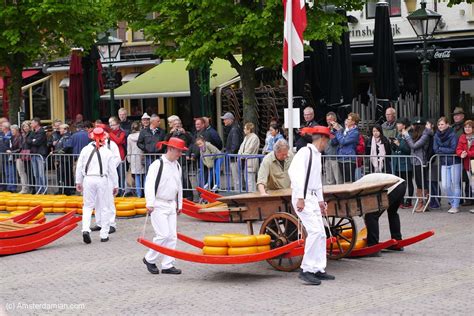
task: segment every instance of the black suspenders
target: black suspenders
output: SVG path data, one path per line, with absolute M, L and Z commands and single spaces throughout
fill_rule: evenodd
M 304 188 L 304 199 L 306 199 L 306 196 L 308 187 L 309 179 L 311 171 L 312 163 L 312 149 L 310 147 L 306 147 L 308 148 L 310 152 L 310 156 L 306 176 Z
M 89 166 L 94 155 L 95 154 L 97 154 L 99 165 L 100 171 L 100 175 L 102 178 L 103 174 L 103 168 L 102 163 L 101 156 L 99 151 L 95 145 L 94 146 L 93 144 L 94 148 L 89 157 L 85 167 L 85 174 L 86 176 L 89 168 Z

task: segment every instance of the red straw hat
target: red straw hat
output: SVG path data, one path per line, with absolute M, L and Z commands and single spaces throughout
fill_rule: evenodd
M 329 128 L 324 126 L 316 126 L 314 127 L 308 127 L 302 128 L 300 133 L 303 135 L 307 135 L 305 134 L 311 135 L 318 134 L 330 137 L 331 133 Z
M 89 138 L 90 138 L 97 141 L 98 140 L 102 140 L 106 139 L 108 135 L 104 130 L 104 129 L 100 127 L 95 127 L 89 134 Z
M 188 150 L 187 146 L 186 148 L 184 140 L 181 139 L 176 137 L 172 137 L 167 141 L 165 141 L 157 142 L 156 147 L 159 149 L 163 148 L 162 147 L 162 145 L 164 145 L 178 149 L 184 151 Z

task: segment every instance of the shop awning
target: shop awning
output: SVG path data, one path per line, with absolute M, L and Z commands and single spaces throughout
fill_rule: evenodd
M 22 78 L 25 79 L 29 78 L 29 77 L 33 76 L 39 72 L 39 70 L 24 70 L 22 73 Z M 0 77 L 0 90 L 4 91 L 3 90 L 4 85 L 3 78 Z
M 122 77 L 121 81 L 122 83 L 126 83 L 131 81 L 135 79 L 136 77 L 140 75 L 140 73 L 131 73 L 129 74 L 128 74 Z
M 187 68 L 188 62 L 181 59 L 174 62 L 170 60 L 165 60 L 161 63 L 138 77 L 114 90 L 116 99 L 141 99 L 163 97 L 181 97 L 190 96 L 189 79 Z M 238 75 L 237 71 L 233 68 L 227 60 L 219 59 L 215 59 L 211 66 L 210 90 L 214 90 L 218 86 L 230 80 Z M 101 99 L 110 99 L 109 94 L 101 95 Z M 236 56 L 237 60 L 241 60 L 241 56 Z

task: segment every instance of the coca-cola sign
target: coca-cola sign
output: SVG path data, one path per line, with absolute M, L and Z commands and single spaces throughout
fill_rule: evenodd
M 449 59 L 451 56 L 451 50 L 445 50 L 443 51 L 436 51 L 434 54 L 434 59 Z

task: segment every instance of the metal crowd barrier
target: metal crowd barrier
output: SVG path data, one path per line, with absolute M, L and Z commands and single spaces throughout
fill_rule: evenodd
M 461 159 L 459 156 L 452 154 L 444 154 L 446 155 L 434 154 L 429 161 L 429 169 L 430 181 L 429 192 L 431 208 L 436 208 L 441 206 L 441 199 L 447 199 L 450 206 L 458 208 L 461 204 L 462 200 L 473 202 L 474 198 L 474 176 L 470 161 L 469 161 L 467 171 L 464 167 L 465 160 L 470 158 Z
M 447 199 L 452 206 L 456 207 L 461 200 L 474 201 L 474 178 L 470 163 L 467 171 L 463 166 L 464 161 L 454 155 L 434 155 L 424 167 L 420 167 L 422 163 L 419 157 L 395 155 L 380 157 L 365 155 L 342 156 L 332 155 L 323 155 L 323 185 L 352 182 L 369 173 L 378 172 L 392 173 L 406 180 L 408 185 L 405 199 L 415 201 L 414 209 L 421 200 L 432 203 L 431 207 L 437 206 L 441 199 Z M 7 191 L 40 194 L 75 194 L 75 166 L 78 155 L 53 153 L 45 158 L 38 154 L 18 153 L 1 153 L 0 158 L 0 191 Z M 179 160 L 182 169 L 184 194 L 189 198 L 196 198 L 194 187 L 199 186 L 219 191 L 236 193 L 256 191 L 256 181 L 259 165 L 265 155 L 241 155 L 218 154 L 214 155 L 203 155 L 198 159 L 184 155 Z M 120 195 L 130 194 L 144 197 L 144 185 L 149 165 L 162 154 L 148 154 L 130 155 L 117 167 L 119 178 Z M 141 166 L 138 174 L 132 174 L 130 169 L 132 162 Z M 207 168 L 202 160 L 210 157 L 213 161 L 213 168 Z M 421 184 L 421 194 L 415 194 L 416 180 Z M 447 166 L 445 162 L 451 160 L 457 163 Z

